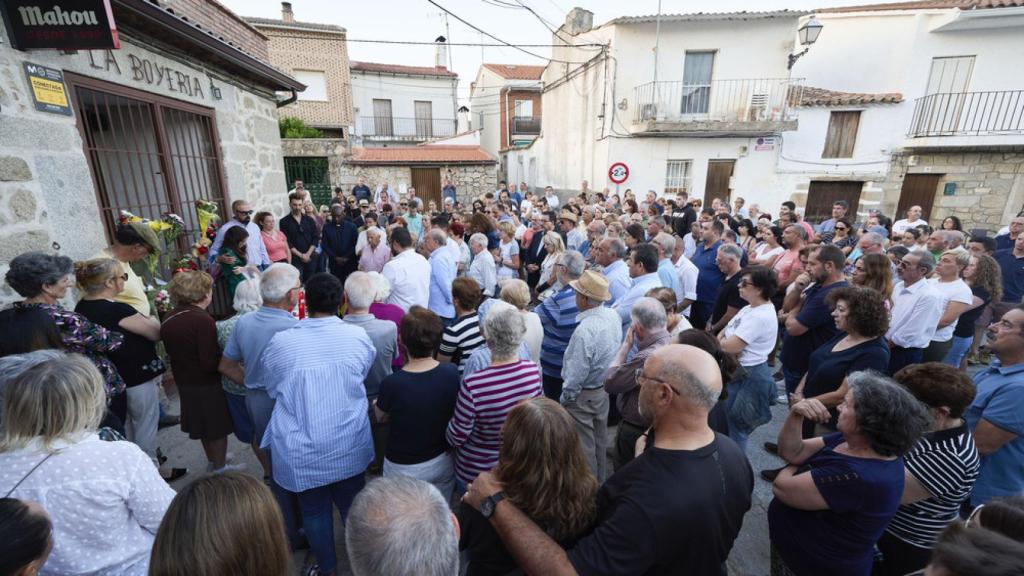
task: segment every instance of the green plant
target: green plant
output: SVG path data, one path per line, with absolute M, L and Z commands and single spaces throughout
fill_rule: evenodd
M 281 117 L 279 121 L 280 134 L 281 138 L 319 138 L 323 137 L 323 133 L 318 129 L 306 126 L 303 120 L 295 117 Z

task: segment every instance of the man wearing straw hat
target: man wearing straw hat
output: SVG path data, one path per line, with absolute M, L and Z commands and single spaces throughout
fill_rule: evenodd
M 151 313 L 150 303 L 146 294 L 144 282 L 131 267 L 131 263 L 141 260 L 162 250 L 161 243 L 156 234 L 146 222 L 129 222 L 118 224 L 114 233 L 114 243 L 95 257 L 102 258 L 113 258 L 120 262 L 124 273 L 128 275 L 124 288 L 114 300 L 130 305 L 145 317 L 149 317 Z
M 609 408 L 609 396 L 604 390 L 604 373 L 614 359 L 622 336 L 620 319 L 617 313 L 604 305 L 611 297 L 608 280 L 595 271 L 586 271 L 577 279 L 569 282 L 569 286 L 574 290 L 579 322 L 569 341 L 564 357 L 561 375 L 564 381 L 560 401 L 575 420 L 585 456 L 599 483 L 607 477 L 607 416 Z

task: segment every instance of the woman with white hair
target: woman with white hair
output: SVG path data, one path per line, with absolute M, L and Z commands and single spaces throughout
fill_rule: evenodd
M 526 323 L 518 310 L 504 305 L 490 311 L 484 322 L 484 336 L 491 355 L 491 365 L 466 377 L 460 388 L 454 414 L 448 426 L 446 436 L 449 444 L 457 449 L 455 468 L 460 491 L 479 474 L 489 470 L 497 464 L 501 441 L 501 429 L 508 413 L 518 401 L 542 395 L 541 379 L 537 364 L 530 360 L 520 360 L 519 350 L 526 332 Z
M 222 374 L 221 381 L 234 430 L 234 434 L 239 441 L 250 445 L 264 467 L 264 475 L 269 476 L 269 467 L 262 457 L 264 453 L 254 443 L 254 424 L 246 406 L 246 387 L 241 383 L 237 383 Z M 236 286 L 233 302 L 233 307 L 236 313 L 231 317 L 216 322 L 217 342 L 221 352 L 225 349 L 237 322 L 243 315 L 258 310 L 263 303 L 260 291 L 260 273 L 249 269 L 245 273 L 247 278 Z
M 132 442 L 102 442 L 96 432 L 107 403 L 103 378 L 93 364 L 81 356 L 72 354 L 37 364 L 6 385 L 2 433 L 0 431 L 0 494 L 26 501 L 38 502 L 49 514 L 54 528 L 54 547 L 43 572 L 51 574 L 91 574 L 146 575 L 155 533 L 174 495 L 147 455 Z
M 376 318 L 380 320 L 387 320 L 393 322 L 400 331 L 401 321 L 405 313 L 401 307 L 395 304 L 390 304 L 386 302 L 391 292 L 391 285 L 387 278 L 378 272 L 368 272 L 368 276 L 372 279 L 375 284 L 377 289 L 374 295 L 374 300 L 369 308 L 369 312 Z M 404 366 L 404 357 L 400 352 L 392 362 L 392 368 L 396 369 Z M 401 341 L 399 337 L 399 350 L 402 350 Z
M 500 296 L 502 300 L 516 307 L 524 319 L 526 329 L 523 340 L 529 348 L 531 360 L 538 365 L 540 361 L 541 347 L 544 335 L 544 331 L 538 314 L 527 309 L 530 299 L 530 290 L 525 281 L 518 279 L 506 279 L 500 283 L 501 287 Z

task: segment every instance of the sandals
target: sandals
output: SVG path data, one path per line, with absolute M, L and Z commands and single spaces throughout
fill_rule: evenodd
M 168 483 L 173 482 L 181 478 L 187 474 L 187 468 L 172 468 L 171 473 L 169 477 L 161 477 Z

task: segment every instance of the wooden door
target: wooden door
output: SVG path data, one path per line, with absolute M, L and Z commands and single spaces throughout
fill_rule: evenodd
M 415 188 L 418 196 L 424 200 L 424 210 L 432 199 L 440 210 L 442 205 L 441 198 L 440 172 L 439 168 L 411 168 L 411 174 L 412 184 Z
M 893 217 L 893 221 L 905 218 L 906 211 L 912 206 L 917 205 L 922 208 L 921 218 L 926 221 L 930 221 L 930 215 L 941 174 L 909 174 L 905 176 L 896 213 Z
M 730 180 L 733 174 L 735 160 L 709 160 L 705 187 L 704 202 L 704 206 L 710 206 L 713 198 L 718 198 L 723 201 L 730 201 Z
M 863 182 L 857 181 L 811 181 L 808 190 L 808 197 L 804 215 L 806 221 L 816 224 L 831 218 L 832 207 L 834 203 L 841 200 L 847 202 L 848 206 L 847 217 L 855 219 Z

